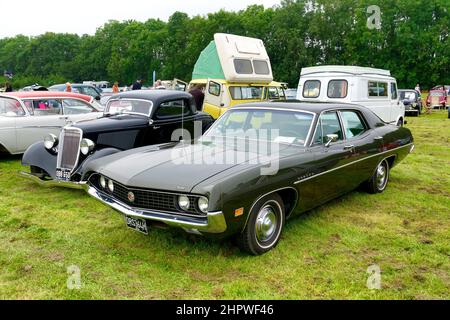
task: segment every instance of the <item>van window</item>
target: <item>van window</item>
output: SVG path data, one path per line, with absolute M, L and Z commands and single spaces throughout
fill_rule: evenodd
M 303 92 L 303 97 L 306 98 L 315 98 L 319 97 L 320 93 L 321 83 L 319 80 L 309 80 L 305 82 Z
M 368 83 L 368 89 L 369 97 L 387 97 L 388 95 L 388 84 L 384 82 L 380 82 L 370 81 Z
M 348 89 L 348 82 L 345 80 L 331 80 L 328 85 L 328 97 L 331 98 L 343 98 L 347 97 Z
M 393 100 L 397 100 L 398 96 L 397 90 L 397 86 L 396 83 L 391 83 L 391 99 Z
M 280 99 L 280 95 L 277 88 L 275 87 L 269 87 L 268 90 L 268 99 L 271 100 L 276 99 Z
M 233 100 L 252 100 L 261 99 L 262 95 L 263 89 L 262 87 L 248 87 L 233 86 L 229 88 L 230 93 Z
M 208 90 L 209 94 L 216 96 L 219 96 L 220 94 L 221 89 L 221 85 L 218 83 L 211 81 L 210 80 Z
M 253 63 L 255 74 L 262 75 L 269 75 L 270 73 L 269 67 L 267 61 L 261 60 L 254 60 Z
M 234 59 L 234 64 L 236 73 L 241 74 L 253 74 L 253 69 L 251 60 L 245 59 Z

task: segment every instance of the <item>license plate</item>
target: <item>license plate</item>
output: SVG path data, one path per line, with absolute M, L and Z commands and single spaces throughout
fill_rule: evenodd
M 133 217 L 125 216 L 125 219 L 127 227 L 136 231 L 147 235 L 148 233 L 147 223 L 146 220 L 142 219 L 135 218 Z
M 56 179 L 62 181 L 70 181 L 71 175 L 71 170 L 58 168 L 56 170 Z

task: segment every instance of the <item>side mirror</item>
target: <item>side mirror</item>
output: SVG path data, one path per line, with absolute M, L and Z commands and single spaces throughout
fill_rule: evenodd
M 328 134 L 326 137 L 326 141 L 327 141 L 325 145 L 325 147 L 329 147 L 333 142 L 337 142 L 339 137 L 337 134 Z

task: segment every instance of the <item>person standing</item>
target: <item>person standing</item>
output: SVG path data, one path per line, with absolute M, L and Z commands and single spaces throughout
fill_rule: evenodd
M 8 82 L 6 83 L 5 92 L 12 92 L 13 90 L 12 85 Z
M 133 84 L 132 89 L 133 90 L 141 90 L 142 88 L 142 81 L 143 80 L 139 79 Z
M 197 85 L 198 86 L 194 86 L 194 88 L 189 92 L 194 98 L 196 105 L 197 110 L 200 111 L 201 111 L 203 106 L 205 95 L 201 87 Z
M 421 93 L 420 85 L 418 83 L 415 88 L 416 91 L 419 92 L 420 95 Z
M 68 82 L 67 81 L 66 86 L 65 92 L 72 92 L 72 89 L 71 84 L 72 83 Z
M 119 86 L 118 82 L 115 82 L 112 88 L 113 95 L 114 94 L 120 93 L 119 92 Z

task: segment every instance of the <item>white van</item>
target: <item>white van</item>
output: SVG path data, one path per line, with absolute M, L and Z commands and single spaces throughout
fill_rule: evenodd
M 380 117 L 383 121 L 401 126 L 405 123 L 405 108 L 403 104 L 399 99 L 396 79 L 392 77 L 390 71 L 386 70 L 353 66 L 317 66 L 317 67 L 302 68 L 297 94 L 297 100 L 307 101 L 352 103 L 364 106 L 370 109 Z

